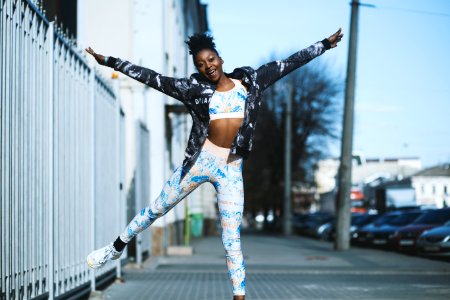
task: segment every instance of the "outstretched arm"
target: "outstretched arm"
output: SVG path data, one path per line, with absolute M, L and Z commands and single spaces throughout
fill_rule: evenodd
M 180 79 L 164 76 L 150 69 L 135 65 L 128 61 L 123 61 L 118 58 L 104 56 L 95 52 L 92 48 L 89 47 L 85 50 L 94 57 L 99 64 L 111 67 L 120 72 L 149 86 L 170 96 L 183 102 L 188 98 L 191 81 L 186 78 Z
M 302 50 L 295 53 L 284 60 L 274 61 L 263 65 L 257 69 L 257 77 L 256 79 L 262 90 L 263 90 L 296 69 L 307 63 L 316 57 L 324 53 L 328 49 L 336 47 L 338 42 L 340 42 L 343 36 L 340 28 L 338 31 L 328 38 L 314 44 Z

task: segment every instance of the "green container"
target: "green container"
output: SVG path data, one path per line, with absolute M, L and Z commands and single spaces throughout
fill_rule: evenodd
M 191 214 L 191 235 L 194 237 L 198 237 L 202 236 L 203 230 L 203 214 L 201 213 Z

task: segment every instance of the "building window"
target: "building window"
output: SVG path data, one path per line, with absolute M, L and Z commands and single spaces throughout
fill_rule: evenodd
M 436 188 L 433 184 L 432 189 L 432 194 L 435 195 L 436 193 Z
M 444 186 L 444 195 L 447 195 L 448 190 L 447 186 Z
M 422 183 L 421 188 L 421 193 L 424 194 L 425 194 L 425 187 Z

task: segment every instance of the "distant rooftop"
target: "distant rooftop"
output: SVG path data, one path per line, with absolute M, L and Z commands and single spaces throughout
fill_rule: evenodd
M 365 161 L 368 162 L 395 162 L 403 160 L 420 160 L 420 157 L 388 157 L 382 158 L 384 157 L 379 158 L 375 158 L 371 157 L 373 158 L 365 158 Z M 336 160 L 340 160 L 340 157 L 334 157 L 330 159 Z M 357 158 L 359 156 L 357 155 L 353 155 L 353 159 Z
M 368 158 L 367 157 L 366 162 L 397 162 L 401 160 L 418 160 L 421 158 L 417 157 L 399 157 L 397 158 L 393 157 L 390 157 L 386 158 Z
M 447 164 L 444 164 L 428 168 L 418 172 L 419 173 L 414 174 L 413 177 L 420 176 L 441 176 L 450 177 L 450 163 L 445 163 Z

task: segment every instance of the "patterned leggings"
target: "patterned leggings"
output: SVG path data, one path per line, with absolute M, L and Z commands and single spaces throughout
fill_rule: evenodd
M 243 212 L 244 196 L 242 174 L 242 157 L 234 155 L 228 155 L 229 149 L 218 147 L 206 139 L 201 152 L 194 165 L 181 181 L 182 167 L 177 168 L 165 185 L 159 197 L 148 206 L 144 208 L 134 217 L 125 230 L 120 236 L 121 240 L 128 243 L 132 238 L 152 224 L 158 218 L 165 214 L 202 183 L 208 182 L 212 183 L 216 190 L 222 230 L 222 241 L 225 249 L 228 272 L 233 286 L 233 295 L 245 295 L 245 266 L 240 244 L 240 226 Z

